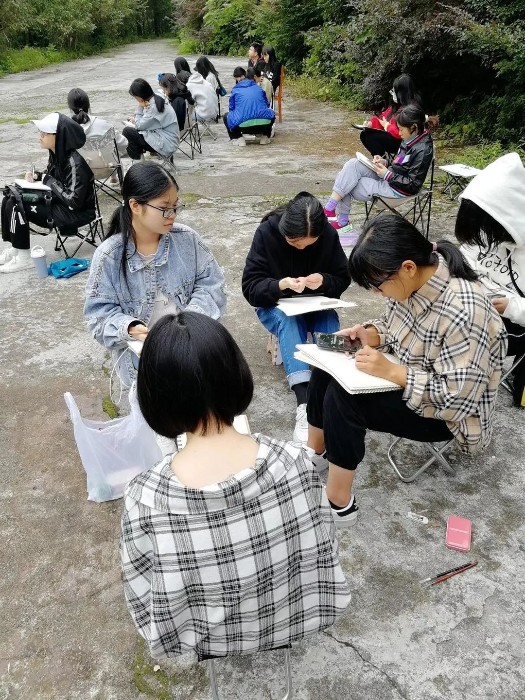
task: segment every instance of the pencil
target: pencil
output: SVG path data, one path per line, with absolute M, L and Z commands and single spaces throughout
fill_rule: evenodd
M 430 582 L 438 579 L 444 576 L 457 572 L 461 572 L 465 567 L 469 567 L 473 565 L 477 564 L 477 562 L 469 562 L 469 563 L 450 569 L 439 574 L 435 576 L 426 578 L 420 581 L 421 584 Z
M 431 581 L 430 585 L 434 585 L 443 582 L 456 575 L 464 572 L 470 569 L 475 567 L 479 562 L 472 562 L 460 569 L 460 570 L 452 572 L 446 575 L 440 577 L 436 577 L 435 579 Z

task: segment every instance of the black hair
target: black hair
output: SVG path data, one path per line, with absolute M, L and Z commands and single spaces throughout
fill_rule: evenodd
M 274 209 L 263 217 L 262 222 L 266 221 L 271 216 L 276 215 L 280 215 L 279 225 L 278 223 L 279 232 L 286 238 L 293 240 L 308 237 L 318 238 L 323 232 L 327 222 L 323 207 L 317 198 L 308 192 L 303 191 L 298 194 L 286 204 Z
M 463 244 L 477 245 L 483 250 L 489 250 L 497 247 L 503 243 L 515 243 L 514 239 L 508 231 L 496 220 L 478 205 L 469 199 L 463 198 L 460 204 L 455 226 L 455 235 L 459 242 Z
M 262 49 L 262 54 L 268 54 L 269 58 L 268 64 L 269 66 L 273 66 L 277 61 L 275 50 L 272 46 L 268 45 L 264 45 Z
M 69 91 L 67 98 L 68 108 L 73 112 L 72 119 L 79 124 L 84 124 L 89 122 L 90 118 L 88 113 L 90 109 L 90 103 L 89 98 L 86 92 L 79 88 L 74 88 Z
M 434 265 L 439 261 L 434 249 L 434 245 L 418 230 L 416 226 L 397 213 L 385 213 L 366 223 L 350 256 L 348 266 L 351 280 L 366 289 L 377 287 L 390 275 L 397 273 L 404 261 L 410 260 L 420 267 Z M 469 265 L 455 244 L 442 239 L 436 243 L 436 251 L 440 253 L 446 261 L 451 276 L 475 282 L 479 277 Z
M 129 89 L 129 94 L 149 102 L 153 97 L 158 112 L 163 112 L 165 107 L 165 100 L 159 95 L 153 92 L 151 85 L 145 80 L 141 78 L 137 78 L 132 83 Z
M 205 56 L 200 56 L 196 62 L 195 68 L 197 72 L 201 74 L 205 80 L 211 72 L 218 80 L 219 76 L 217 71 L 209 59 Z
M 256 41 L 255 41 L 250 44 L 250 47 L 253 47 L 256 51 L 259 58 L 262 56 L 262 45 L 260 42 Z
M 409 104 L 399 110 L 396 114 L 395 118 L 398 126 L 401 126 L 409 128 L 415 126 L 416 128 L 417 134 L 422 134 L 426 127 L 431 131 L 435 129 L 439 123 L 439 118 L 436 116 L 427 116 L 421 106 L 417 104 Z
M 397 110 L 410 104 L 417 104 L 422 107 L 422 101 L 421 97 L 417 91 L 412 77 L 408 74 L 404 73 L 395 78 L 393 84 L 393 88 L 398 100 L 397 104 L 394 105 Z
M 123 180 L 122 187 L 122 204 L 116 208 L 112 216 L 106 238 L 116 234 L 121 234 L 123 243 L 121 262 L 121 269 L 125 279 L 127 275 L 127 246 L 130 239 L 136 244 L 132 220 L 132 213 L 129 202 L 132 198 L 139 203 L 144 204 L 166 192 L 173 184 L 178 191 L 178 185 L 172 174 L 157 163 L 150 161 L 140 161 L 130 167 Z
M 174 60 L 174 66 L 177 75 L 182 71 L 188 72 L 191 76 L 191 70 L 189 64 L 185 58 L 180 56 Z
M 246 77 L 246 70 L 239 66 L 234 69 L 233 73 L 233 77 L 236 78 L 242 78 Z
M 191 73 L 187 71 L 183 70 L 181 70 L 176 76 L 181 83 L 185 86 L 186 86 L 188 81 L 191 76 Z
M 167 90 L 167 96 L 170 101 L 174 99 L 178 95 L 186 89 L 184 84 L 179 80 L 177 76 L 171 73 L 164 73 L 159 81 L 159 85 Z
M 253 67 L 249 67 L 246 71 L 246 78 L 250 80 L 255 80 L 256 72 L 254 68 Z M 261 72 L 259 69 L 259 74 L 260 76 Z
M 211 425 L 215 424 L 219 431 L 225 426 L 232 426 L 235 416 L 245 412 L 253 397 L 253 378 L 247 362 L 234 339 L 221 323 L 203 314 L 184 311 L 177 315 L 169 314 L 158 320 L 150 330 L 144 343 L 139 364 L 137 386 L 139 406 L 146 421 L 155 432 L 173 439 L 183 432 L 194 432 L 200 428 L 202 436 L 206 434 Z

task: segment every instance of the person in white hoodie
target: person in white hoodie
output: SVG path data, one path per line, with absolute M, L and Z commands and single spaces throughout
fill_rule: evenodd
M 218 103 L 216 91 L 208 81 L 204 79 L 202 75 L 197 72 L 193 72 L 187 82 L 187 87 L 191 94 L 195 102 L 195 114 L 198 120 L 202 122 L 208 122 L 217 120 L 218 114 Z
M 494 306 L 501 316 L 508 333 L 508 355 L 515 356 L 515 361 L 525 355 L 525 170 L 518 153 L 509 153 L 494 161 L 472 180 L 460 196 L 460 204 L 454 233 L 461 244 L 461 251 L 478 274 Z M 513 398 L 516 406 L 525 406 L 525 357 L 513 371 Z

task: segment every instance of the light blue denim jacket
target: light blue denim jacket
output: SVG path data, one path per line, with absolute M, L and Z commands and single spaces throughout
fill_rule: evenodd
M 129 323 L 139 320 L 147 326 L 152 315 L 157 290 L 161 291 L 182 310 L 199 312 L 217 320 L 224 312 L 226 303 L 224 274 L 214 257 L 196 232 L 186 226 L 175 223 L 168 234 L 161 237 L 154 260 L 147 264 L 136 251 L 132 243 L 128 241 L 127 279 L 122 275 L 121 260 L 123 244 L 121 235 L 114 235 L 103 242 L 95 251 L 86 288 L 84 315 L 90 331 L 96 340 L 111 351 L 120 379 L 125 386 L 130 386 L 136 375 L 132 353 L 127 347 Z

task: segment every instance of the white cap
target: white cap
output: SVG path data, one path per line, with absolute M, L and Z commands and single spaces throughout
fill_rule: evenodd
M 40 132 L 54 134 L 56 135 L 59 117 L 59 112 L 53 112 L 38 120 L 32 120 Z

